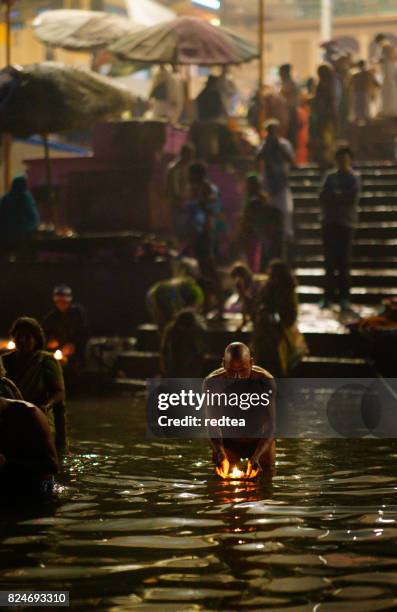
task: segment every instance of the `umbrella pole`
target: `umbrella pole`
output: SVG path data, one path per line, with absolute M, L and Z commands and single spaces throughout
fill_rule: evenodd
M 51 220 L 55 226 L 57 225 L 56 212 L 54 208 L 55 201 L 54 197 L 52 181 L 52 170 L 51 165 L 50 152 L 48 140 L 48 136 L 49 135 L 45 134 L 42 136 L 43 140 L 45 161 L 45 174 L 47 190 L 47 200 L 50 206 L 51 214 Z
M 261 135 L 265 118 L 264 113 L 263 96 L 265 63 L 264 34 L 265 6 L 265 0 L 258 0 L 259 5 L 258 8 L 258 38 L 259 60 L 258 89 L 258 100 L 259 104 L 258 119 L 258 126 L 257 126 L 259 135 Z
M 6 132 L 3 136 L 3 150 L 4 172 L 4 192 L 8 191 L 10 185 L 11 171 L 11 148 L 12 142 L 11 135 Z M 5 30 L 6 38 L 6 66 L 11 66 L 11 0 L 6 0 Z

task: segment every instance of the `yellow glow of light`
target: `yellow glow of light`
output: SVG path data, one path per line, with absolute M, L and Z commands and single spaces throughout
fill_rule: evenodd
M 59 349 L 57 349 L 54 353 L 54 358 L 57 360 L 61 361 L 63 358 L 63 354 L 61 350 Z
M 218 18 L 212 18 L 210 21 L 211 25 L 216 26 L 214 27 L 219 27 L 221 24 L 221 20 Z
M 224 459 L 220 467 L 215 468 L 216 473 L 223 479 L 253 479 L 257 477 L 259 473 L 259 469 L 253 469 L 251 464 L 252 463 L 248 462 L 247 471 L 240 470 L 237 466 L 233 466 L 230 470 L 230 464 L 228 460 Z
M 229 474 L 230 477 L 233 478 L 240 478 L 244 476 L 246 474 L 236 466 L 234 466 L 232 470 Z
M 7 344 L 7 349 L 10 350 L 14 350 L 16 347 L 15 342 L 12 340 L 10 340 Z

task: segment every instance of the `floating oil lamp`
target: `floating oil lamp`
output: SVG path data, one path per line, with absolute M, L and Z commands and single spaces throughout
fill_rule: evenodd
M 254 469 L 250 461 L 248 461 L 247 470 L 245 471 L 240 469 L 237 465 L 231 466 L 229 460 L 225 458 L 222 462 L 220 467 L 215 468 L 216 473 L 223 479 L 242 480 L 251 480 L 256 478 L 259 473 L 259 469 Z

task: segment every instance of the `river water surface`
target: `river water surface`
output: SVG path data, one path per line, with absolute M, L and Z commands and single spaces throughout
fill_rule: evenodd
M 276 474 L 255 482 L 224 482 L 214 475 L 207 445 L 202 441 L 146 441 L 142 404 L 136 400 L 100 398 L 69 403 L 71 453 L 66 459 L 55 499 L 40 506 L 0 510 L 0 589 L 70 590 L 71 607 L 81 610 L 213 610 L 368 611 L 397 609 L 397 441 L 373 440 L 287 440 L 278 442 Z

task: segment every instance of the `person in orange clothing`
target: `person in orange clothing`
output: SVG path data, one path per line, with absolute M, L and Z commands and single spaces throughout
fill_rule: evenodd
M 296 109 L 297 115 L 298 127 L 296 141 L 295 159 L 298 166 L 308 162 L 309 154 L 308 150 L 309 138 L 309 112 L 310 114 L 309 100 L 307 95 L 303 93 L 300 98 L 300 102 Z

